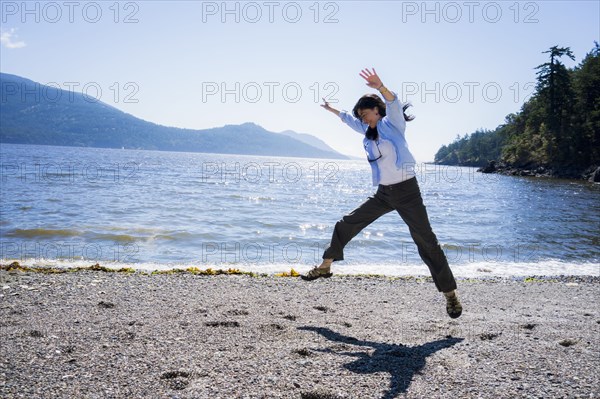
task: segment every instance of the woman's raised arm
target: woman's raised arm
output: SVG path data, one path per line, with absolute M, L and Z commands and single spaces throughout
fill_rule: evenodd
M 371 72 L 366 67 L 359 75 L 366 80 L 369 87 L 377 89 L 386 101 L 386 113 L 387 117 L 392 123 L 395 126 L 403 132 L 406 126 L 406 122 L 403 108 L 397 95 L 386 88 L 373 67 Z
M 358 119 L 344 111 L 344 113 L 330 106 L 328 102 L 323 98 L 324 104 L 321 104 L 321 107 L 333 113 L 341 119 L 345 123 L 354 130 L 364 135 L 366 130 L 366 124 L 364 124 Z
M 366 84 L 370 87 L 380 91 L 384 98 L 389 102 L 396 100 L 394 94 L 387 89 L 383 84 L 381 80 L 373 67 L 371 72 L 368 68 L 364 68 L 359 75 L 368 82 Z
M 339 116 L 340 112 L 340 111 L 330 106 L 328 102 L 323 97 L 324 104 L 321 104 L 321 108 L 322 107 L 328 111 L 332 112 L 333 113 L 337 116 Z

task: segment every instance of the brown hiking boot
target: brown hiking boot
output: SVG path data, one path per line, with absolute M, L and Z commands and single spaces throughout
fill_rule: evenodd
M 307 273 L 305 275 L 301 275 L 301 278 L 306 281 L 311 281 L 320 278 L 329 278 L 334 274 L 330 272 L 330 268 L 322 268 L 317 266 L 312 269 Z
M 462 313 L 462 306 L 457 296 L 455 291 L 450 291 L 452 292 L 444 293 L 447 302 L 446 304 L 446 308 L 448 315 L 452 318 L 458 318 Z

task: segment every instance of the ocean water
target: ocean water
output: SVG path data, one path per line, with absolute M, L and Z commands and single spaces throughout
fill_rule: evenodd
M 319 262 L 337 220 L 360 204 L 376 190 L 371 185 L 369 164 L 363 160 L 331 160 L 45 146 L 1 144 L 0 256 L 3 263 L 15 260 L 28 265 L 64 266 L 100 264 L 111 267 L 131 267 L 148 270 L 191 267 L 233 268 L 268 273 L 296 270 L 305 271 Z M 471 168 L 416 164 L 417 176 L 432 225 L 456 276 L 559 274 L 600 275 L 600 185 L 578 181 L 484 175 Z M 406 227 L 397 213 L 393 212 L 380 218 L 351 241 L 345 251 L 346 260 L 335 264 L 335 271 L 341 273 L 374 273 L 390 275 L 428 275 L 427 268 L 420 259 Z

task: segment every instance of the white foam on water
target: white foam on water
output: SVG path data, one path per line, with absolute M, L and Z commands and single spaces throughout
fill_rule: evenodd
M 600 276 L 600 263 L 581 263 L 565 262 L 558 260 L 550 260 L 542 262 L 531 263 L 519 262 L 500 262 L 496 263 L 482 262 L 477 262 L 459 265 L 450 265 L 455 277 L 474 277 L 497 276 L 505 277 L 516 276 L 547 276 L 570 275 L 579 275 Z M 425 264 L 351 264 L 347 265 L 333 263 L 332 272 L 339 274 L 376 274 L 390 276 L 430 276 L 429 270 Z M 304 266 L 295 269 L 300 272 L 308 271 L 309 267 Z
M 237 269 L 241 271 L 270 274 L 288 272 L 292 269 L 300 273 L 306 273 L 313 265 L 286 263 L 246 264 L 236 263 L 209 264 L 198 262 L 174 263 L 164 263 L 144 262 L 138 263 L 110 262 L 83 260 L 67 260 L 45 259 L 35 259 L 0 259 L 0 263 L 7 265 L 15 261 L 19 262 L 22 266 L 63 268 L 88 267 L 98 263 L 102 266 L 113 269 L 130 268 L 140 271 L 162 271 L 174 269 L 185 269 L 193 267 L 203 270 L 210 268 L 217 270 Z M 451 265 L 452 270 L 455 277 L 518 276 L 542 276 L 579 275 L 600 276 L 600 263 L 588 262 L 568 262 L 550 259 L 545 261 L 537 262 L 476 262 L 459 265 Z M 425 264 L 356 264 L 340 262 L 333 264 L 332 271 L 336 274 L 354 275 L 363 274 L 394 276 L 429 276 L 429 270 Z

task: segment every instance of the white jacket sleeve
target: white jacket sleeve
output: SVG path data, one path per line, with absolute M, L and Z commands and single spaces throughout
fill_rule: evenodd
M 394 92 L 392 92 L 395 98 L 392 102 L 385 100 L 386 106 L 386 115 L 391 123 L 393 125 L 402 132 L 404 132 L 406 128 L 406 122 L 404 116 L 403 106 L 400 101 L 397 94 Z
M 367 124 L 363 123 L 352 115 L 345 111 L 340 111 L 339 118 L 350 127 L 356 131 L 364 135 L 367 129 Z

